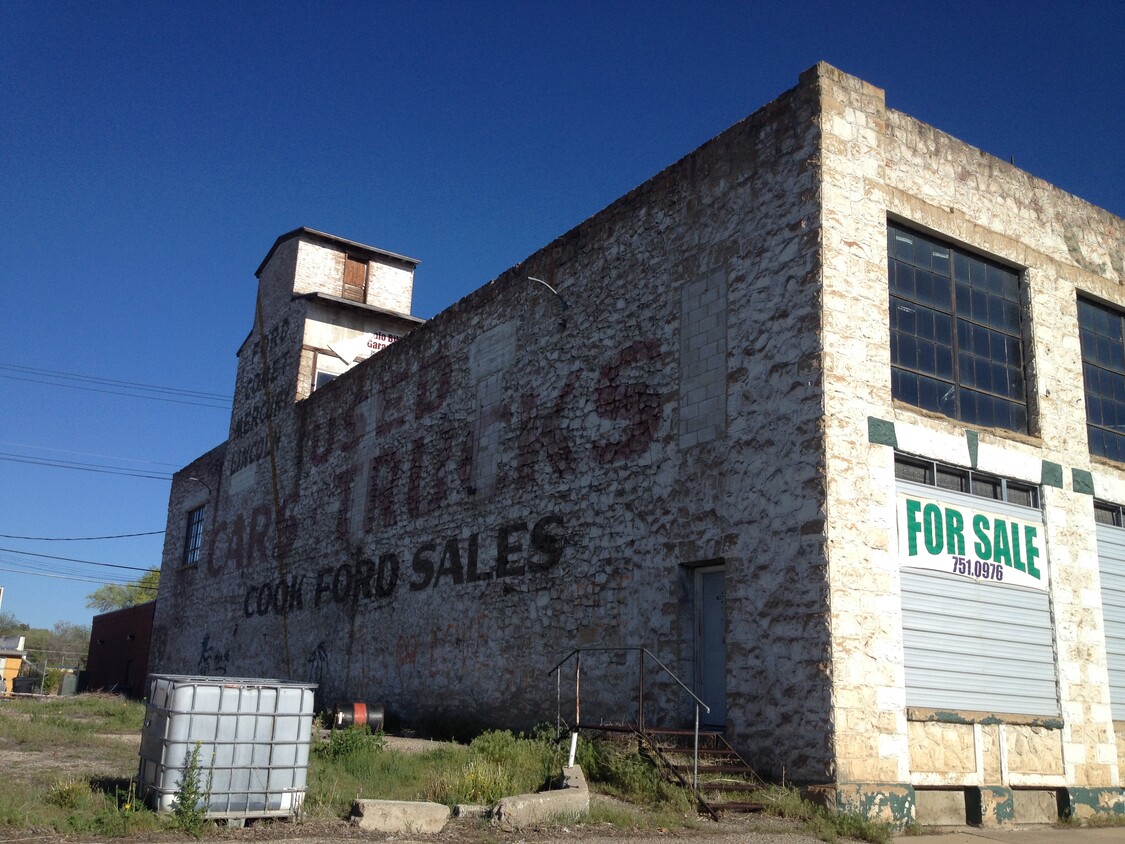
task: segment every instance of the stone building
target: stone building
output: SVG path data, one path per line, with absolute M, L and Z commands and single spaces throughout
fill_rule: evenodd
M 987 823 L 1062 812 L 1121 812 L 1125 745 L 1125 366 L 1122 220 L 885 105 L 883 91 L 821 63 L 801 75 L 798 85 L 426 323 L 409 317 L 414 260 L 304 229 L 280 237 L 260 268 L 257 317 L 241 351 L 229 440 L 182 470 L 173 482 L 152 656 L 153 670 L 315 680 L 324 701 L 377 700 L 403 722 L 456 718 L 519 726 L 556 717 L 555 666 L 575 648 L 645 646 L 712 707 L 707 715 L 762 773 L 825 787 L 840 806 L 923 824 L 957 811 Z M 636 705 L 637 659 L 627 652 L 595 651 L 583 655 L 582 722 L 617 719 Z M 688 723 L 692 700 L 660 672 L 644 675 L 648 723 Z

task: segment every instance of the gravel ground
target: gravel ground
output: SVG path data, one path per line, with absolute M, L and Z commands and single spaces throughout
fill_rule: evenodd
M 816 837 L 800 831 L 794 822 L 762 816 L 741 816 L 716 823 L 701 821 L 697 829 L 624 830 L 607 824 L 575 824 L 510 832 L 494 827 L 487 821 L 452 818 L 442 832 L 432 835 L 388 834 L 363 831 L 342 821 L 258 822 L 241 829 L 214 828 L 204 833 L 202 841 L 302 844 L 324 844 L 328 842 L 394 842 L 398 844 L 573 844 L 580 842 L 595 844 L 655 844 L 719 842 L 730 844 L 821 844 Z M 6 844 L 132 844 L 143 841 L 155 844 L 179 844 L 195 840 L 182 833 L 145 833 L 127 837 L 106 838 L 86 835 L 66 835 L 32 829 L 20 832 L 16 838 L 0 838 Z

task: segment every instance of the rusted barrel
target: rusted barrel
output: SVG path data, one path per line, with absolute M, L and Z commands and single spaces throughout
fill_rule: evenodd
M 380 705 L 370 705 L 365 702 L 352 702 L 337 705 L 334 712 L 334 728 L 344 728 L 352 726 L 367 726 L 373 733 L 382 730 L 384 722 L 384 708 Z

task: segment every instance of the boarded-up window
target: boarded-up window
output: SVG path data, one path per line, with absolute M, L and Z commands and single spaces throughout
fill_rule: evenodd
M 343 298 L 353 301 L 366 302 L 366 290 L 368 265 L 366 261 L 358 260 L 350 256 L 346 256 L 343 289 L 342 294 Z
M 1097 532 L 1102 601 L 1109 678 L 1111 711 L 1113 720 L 1125 720 L 1125 530 L 1119 527 L 1098 523 Z M 1096 508 L 1101 521 L 1101 508 Z
M 906 706 L 1028 715 L 1057 716 L 1060 712 L 1056 689 L 1057 678 L 1047 576 L 1049 566 L 1042 528 L 1042 513 L 1037 509 L 899 479 L 897 483 Z

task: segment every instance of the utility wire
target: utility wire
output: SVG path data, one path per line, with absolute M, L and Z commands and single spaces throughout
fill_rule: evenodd
M 229 404 L 231 400 L 231 395 L 167 387 L 136 382 L 123 381 L 23 366 L 0 362 L 0 369 L 57 379 L 72 380 L 142 391 L 225 402 Z M 39 383 L 52 383 L 45 380 Z
M 178 470 L 182 468 L 181 464 L 176 464 L 105 454 L 70 450 L 19 442 L 0 440 L 0 445 L 29 449 L 83 457 L 93 457 L 123 462 L 166 467 Z
M 74 575 L 57 574 L 53 574 L 42 572 L 36 572 L 0 567 L 0 571 L 36 577 L 41 577 L 64 580 L 100 584 L 104 585 L 107 583 L 104 579 L 83 577 Z M 135 585 L 128 582 L 113 582 L 109 585 L 118 585 L 122 586 Z M 144 586 L 136 586 L 137 589 L 156 591 L 150 587 Z
M 119 468 L 98 464 L 30 457 L 6 452 L 0 452 L 0 460 L 35 465 L 84 471 L 95 473 L 117 475 L 158 480 L 171 480 L 172 474 L 135 469 Z
M 229 410 L 231 404 L 215 404 L 162 397 L 155 395 L 146 395 L 118 390 L 102 389 L 91 387 L 86 387 L 74 384 L 58 383 L 36 379 L 4 374 L 0 372 L 0 378 L 74 389 L 78 390 L 137 398 L 223 410 Z
M 123 569 L 144 572 L 146 572 L 158 567 L 154 566 L 142 567 L 131 566 L 86 560 L 85 559 L 73 558 L 23 551 L 18 549 L 4 548 L 0 547 L 0 551 L 18 554 L 26 556 L 55 560 L 80 563 L 102 567 Z
M 155 531 L 98 536 L 72 537 L 43 537 L 31 536 L 0 534 L 0 538 L 7 539 L 13 539 L 31 541 L 84 541 L 105 540 L 127 538 L 160 535 L 166 532 L 161 530 Z
M 88 566 L 84 567 L 80 564 L 75 564 L 4 556 L 0 554 L 0 564 L 19 567 L 23 570 L 29 572 L 45 572 L 53 574 L 84 576 L 95 576 L 99 578 L 118 579 L 122 582 L 127 583 L 139 580 L 134 573 L 127 570 L 110 572 L 91 572 Z M 141 577 L 149 576 L 147 571 Z

